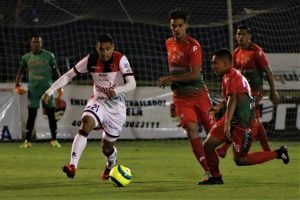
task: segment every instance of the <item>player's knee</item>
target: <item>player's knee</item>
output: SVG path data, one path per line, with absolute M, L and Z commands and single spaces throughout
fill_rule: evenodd
M 83 116 L 81 120 L 81 126 L 80 130 L 81 129 L 88 133 L 94 129 L 95 127 L 95 123 L 93 118 L 89 116 Z
M 78 134 L 82 136 L 87 137 L 88 136 L 88 132 L 85 131 L 81 129 L 79 131 L 78 129 Z
M 93 118 L 87 115 L 85 116 L 83 116 L 81 120 L 81 123 L 86 124 L 91 124 L 93 122 Z

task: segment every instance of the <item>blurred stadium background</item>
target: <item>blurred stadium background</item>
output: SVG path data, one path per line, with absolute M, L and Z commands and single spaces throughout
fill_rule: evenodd
M 190 25 L 189 34 L 196 38 L 201 44 L 203 48 L 204 66 L 204 75 L 209 87 L 212 97 L 219 96 L 220 90 L 217 82 L 219 81 L 210 68 L 210 56 L 212 52 L 220 48 L 231 48 L 234 43 L 230 30 L 231 26 L 234 30 L 237 25 L 244 24 L 250 26 L 253 32 L 253 41 L 263 47 L 266 53 L 275 55 L 280 54 L 282 59 L 286 59 L 284 63 L 289 63 L 289 57 L 281 54 L 292 55 L 298 61 L 298 65 L 286 73 L 276 76 L 279 83 L 282 77 L 287 81 L 293 82 L 297 87 L 279 88 L 281 97 L 282 108 L 262 107 L 262 111 L 271 113 L 271 117 L 265 124 L 271 138 L 284 140 L 285 139 L 295 140 L 300 138 L 300 107 L 299 103 L 300 95 L 300 77 L 299 60 L 300 46 L 300 0 L 271 0 L 267 1 L 253 0 L 230 0 L 226 1 L 212 0 L 162 0 L 158 1 L 152 0 L 139 0 L 135 1 L 129 0 L 91 0 L 87 1 L 79 0 L 17 0 L 7 1 L 1 0 L 0 5 L 0 24 L 1 28 L 0 43 L 0 66 L 1 70 L 0 79 L 1 84 L 13 83 L 19 66 L 20 57 L 29 50 L 29 39 L 31 34 L 38 33 L 43 36 L 45 48 L 53 52 L 57 59 L 60 70 L 63 74 L 85 55 L 94 49 L 97 36 L 102 33 L 110 33 L 115 39 L 117 50 L 123 52 L 128 58 L 134 70 L 139 87 L 152 87 L 156 85 L 156 81 L 159 77 L 168 73 L 164 41 L 170 36 L 168 14 L 170 10 L 176 7 L 184 8 L 190 12 Z M 91 79 L 87 76 L 81 76 L 71 83 L 77 85 L 90 85 Z M 277 111 L 283 112 L 284 116 L 278 117 Z M 232 15 L 232 21 L 228 21 L 228 17 Z M 289 66 L 280 66 L 284 69 Z M 275 128 L 278 122 L 278 129 Z

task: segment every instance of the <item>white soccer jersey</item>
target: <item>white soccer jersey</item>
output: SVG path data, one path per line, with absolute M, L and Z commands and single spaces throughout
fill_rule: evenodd
M 84 111 L 82 116 L 87 115 L 93 117 L 96 123 L 96 128 L 103 128 L 106 132 L 104 135 L 106 138 L 112 141 L 119 137 L 123 125 L 126 119 L 125 92 L 118 93 L 116 97 L 108 99 L 106 94 L 109 89 L 113 89 L 117 87 L 125 85 L 124 76 L 131 75 L 132 77 L 133 73 L 128 60 L 125 56 L 120 53 L 115 51 L 112 57 L 109 61 L 100 61 L 97 54 L 91 54 L 87 56 L 75 65 L 74 69 L 76 73 L 85 73 L 89 72 L 92 76 L 94 82 L 93 89 L 93 96 L 89 100 Z
M 95 97 L 100 98 L 107 98 L 106 92 L 110 89 L 116 88 L 116 87 L 124 85 L 124 76 L 133 75 L 133 72 L 131 68 L 128 60 L 125 55 L 115 51 L 113 54 L 112 59 L 104 62 L 99 60 L 96 55 L 95 59 L 90 57 L 94 56 L 88 55 L 79 62 L 78 62 L 74 68 L 75 71 L 79 73 L 85 73 L 89 72 L 92 76 L 94 84 L 93 89 L 93 93 Z M 124 94 L 122 94 L 122 98 L 124 98 Z

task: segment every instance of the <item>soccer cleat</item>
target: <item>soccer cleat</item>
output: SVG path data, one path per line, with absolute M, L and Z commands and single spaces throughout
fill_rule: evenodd
M 202 181 L 206 181 L 210 178 L 212 177 L 211 173 L 208 171 L 204 173 L 204 176 Z
M 50 145 L 50 146 L 58 148 L 61 148 L 61 146 L 57 140 L 51 140 Z
M 102 174 L 101 177 L 102 180 L 108 180 L 109 178 L 109 174 L 111 170 L 112 169 L 105 168 L 105 169 Z
M 286 146 L 281 146 L 279 149 L 275 150 L 277 154 L 277 159 L 282 159 L 282 160 L 284 164 L 288 164 L 289 163 L 289 159 L 288 150 Z
M 31 142 L 28 142 L 26 139 L 23 144 L 18 147 L 23 148 L 31 148 L 32 146 Z
M 74 178 L 76 171 L 76 169 L 74 165 L 72 164 L 68 164 L 70 165 L 66 165 L 62 167 L 63 172 L 66 173 L 67 177 L 72 178 Z
M 205 180 L 198 182 L 198 185 L 211 185 L 220 184 L 224 184 L 222 177 L 222 176 L 218 177 L 211 177 L 207 180 Z

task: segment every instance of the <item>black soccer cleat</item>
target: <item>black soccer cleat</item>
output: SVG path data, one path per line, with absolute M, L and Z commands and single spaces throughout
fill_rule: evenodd
M 224 184 L 222 177 L 222 176 L 218 177 L 210 177 L 209 179 L 198 182 L 198 185 L 213 185 L 220 184 Z
M 282 160 L 284 164 L 288 164 L 289 163 L 289 159 L 288 150 L 286 146 L 281 146 L 279 149 L 275 150 L 277 154 L 277 159 L 282 159 Z

